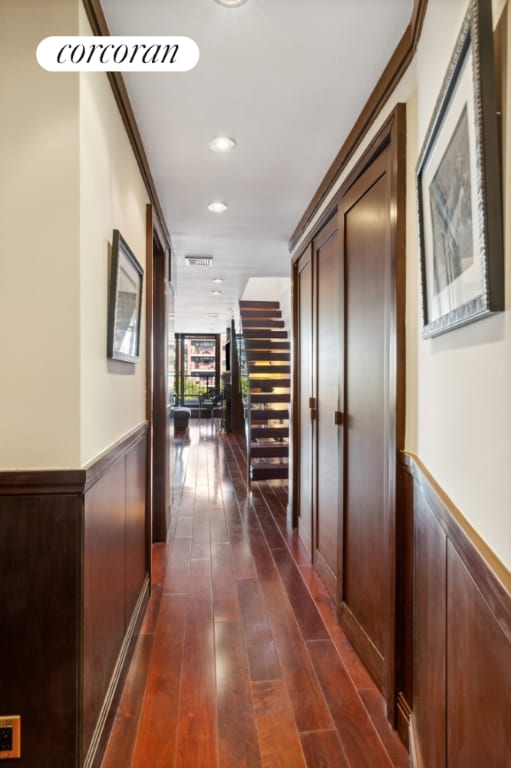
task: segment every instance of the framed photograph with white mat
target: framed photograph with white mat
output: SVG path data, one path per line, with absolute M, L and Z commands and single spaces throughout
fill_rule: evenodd
M 423 336 L 432 337 L 479 319 L 504 308 L 504 271 L 502 225 L 501 180 L 491 8 L 491 0 L 471 0 L 419 157 L 416 171 L 423 320 Z
M 143 269 L 119 231 L 116 228 L 113 232 L 108 317 L 107 356 L 115 360 L 134 363 L 138 361 L 140 356 L 140 338 L 143 280 Z

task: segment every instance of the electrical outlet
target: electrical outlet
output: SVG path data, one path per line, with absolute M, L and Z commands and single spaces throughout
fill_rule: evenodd
M 21 740 L 20 736 L 21 726 L 21 717 L 18 715 L 14 716 L 0 716 L 0 760 L 4 759 L 21 758 Z

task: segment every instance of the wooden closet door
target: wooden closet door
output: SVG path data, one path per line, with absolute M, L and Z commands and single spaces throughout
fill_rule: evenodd
M 341 614 L 343 626 L 381 689 L 388 690 L 394 662 L 394 569 L 395 503 L 392 473 L 396 472 L 395 413 L 396 409 L 395 343 L 396 333 L 393 225 L 391 215 L 391 152 L 387 146 L 372 162 L 341 200 L 340 213 L 345 271 L 345 387 L 346 406 L 344 432 L 345 480 L 343 523 Z
M 312 484 L 313 462 L 313 424 L 311 418 L 310 400 L 313 394 L 313 316 L 312 299 L 313 281 L 311 247 L 299 259 L 295 274 L 296 305 L 297 317 L 297 347 L 296 362 L 297 370 L 295 404 L 297 415 L 295 422 L 297 448 L 294 493 L 294 504 L 297 511 L 297 520 L 300 537 L 311 557 L 312 551 Z
M 342 492 L 342 466 L 338 428 L 334 422 L 334 414 L 339 408 L 340 370 L 339 364 L 342 340 L 341 309 L 342 298 L 338 222 L 335 214 L 314 239 L 313 248 L 317 271 L 316 320 L 315 336 L 317 355 L 316 384 L 317 404 L 315 493 L 313 562 L 334 599 L 337 594 L 339 521 Z

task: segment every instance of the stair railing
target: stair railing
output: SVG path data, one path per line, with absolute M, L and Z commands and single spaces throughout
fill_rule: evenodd
M 251 478 L 251 404 L 251 398 L 249 376 L 249 371 L 247 359 L 245 339 L 243 332 L 243 326 L 241 325 L 241 332 L 237 334 L 236 339 L 240 372 L 240 389 L 243 405 L 245 424 L 246 453 L 247 459 L 247 486 L 250 486 Z
M 230 334 L 231 344 L 231 428 L 232 432 L 236 433 L 244 431 L 244 420 L 243 405 L 241 393 L 240 362 L 238 351 L 237 337 L 234 319 L 231 322 Z

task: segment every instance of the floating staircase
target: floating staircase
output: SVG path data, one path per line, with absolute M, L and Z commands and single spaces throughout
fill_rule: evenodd
M 240 308 L 249 384 L 249 391 L 246 406 L 245 422 L 247 429 L 247 450 L 250 481 L 288 478 L 290 389 L 291 383 L 290 360 L 290 343 L 282 320 L 279 302 L 240 301 Z

